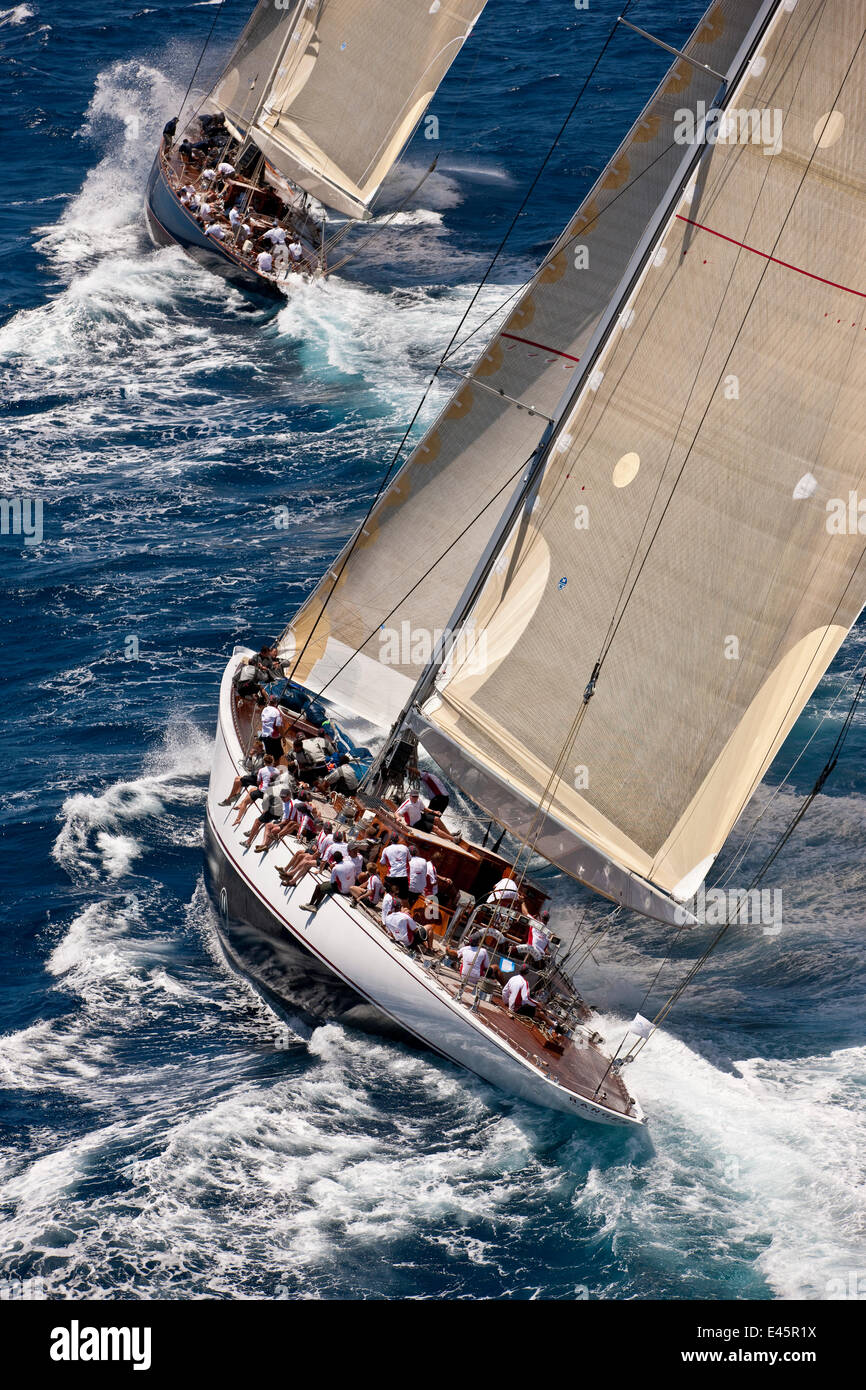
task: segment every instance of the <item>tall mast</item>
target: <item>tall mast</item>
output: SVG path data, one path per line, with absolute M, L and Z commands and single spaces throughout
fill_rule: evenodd
M 724 110 L 784 0 L 764 0 L 705 117 L 693 147 L 687 151 L 637 246 L 581 360 L 579 372 L 562 397 L 511 498 L 487 546 L 449 621 L 365 780 L 377 783 L 411 711 L 428 696 L 448 655 L 453 648 L 523 509 L 529 506 L 541 482 L 548 461 L 566 424 L 587 388 L 597 362 L 609 342 L 625 305 L 649 266 L 654 250 L 667 231 L 690 178 L 710 148 L 704 142 L 704 134 L 712 111 Z

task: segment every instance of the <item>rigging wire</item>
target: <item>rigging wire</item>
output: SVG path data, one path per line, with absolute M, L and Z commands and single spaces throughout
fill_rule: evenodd
M 611 27 L 604 42 L 533 178 L 470 299 L 426 387 L 407 428 L 379 483 L 377 490 L 360 525 L 346 549 L 335 574 L 332 585 L 299 652 L 295 654 L 289 678 L 291 680 L 311 641 L 338 586 L 353 551 L 388 481 L 437 377 L 440 368 L 448 356 L 467 318 L 492 272 L 567 128 L 602 59 L 619 28 L 618 18 Z M 627 0 L 621 14 L 627 12 L 634 0 Z
M 764 265 L 714 387 L 710 393 L 666 502 L 658 519 L 621 610 L 616 614 L 629 579 L 627 574 L 606 635 L 584 694 L 584 698 L 567 733 L 528 829 L 521 839 L 527 855 L 527 863 L 521 869 L 520 878 L 515 872 L 515 877 L 520 883 L 528 868 L 528 861 L 543 827 L 544 817 L 553 801 L 565 762 L 570 755 L 603 664 L 613 642 L 640 577 L 649 554 L 675 493 L 725 371 L 753 306 L 770 263 L 768 259 Z M 775 252 L 815 155 L 814 149 L 805 166 L 773 246 Z M 838 90 L 843 88 L 860 47 L 859 43 Z M 630 573 L 646 530 L 646 522 L 629 567 Z
M 209 31 L 203 45 L 179 109 L 178 118 L 178 124 L 193 85 L 206 51 L 210 43 L 217 22 L 224 7 L 225 0 L 220 0 Z
M 741 865 L 762 821 L 827 721 L 842 697 L 853 683 L 861 678 L 857 669 L 848 672 L 840 689 L 834 697 L 829 707 L 825 711 L 803 747 L 769 797 L 745 835 L 743 841 L 736 848 L 731 862 L 720 876 L 713 881 L 712 887 L 721 887 L 730 882 L 732 875 Z
M 836 766 L 853 723 L 854 717 L 866 689 L 866 671 L 864 671 L 845 718 L 824 765 L 810 790 L 778 839 L 756 871 L 746 892 L 750 893 L 760 884 L 767 872 L 791 837 L 814 800 L 820 793 Z M 740 920 L 738 910 L 723 922 L 709 944 L 687 972 L 685 976 L 653 1019 L 653 1031 L 660 1026 L 732 926 Z M 641 1039 L 631 1049 L 627 1060 L 633 1060 L 640 1052 L 648 1039 Z M 624 1038 L 617 1055 L 625 1042 Z

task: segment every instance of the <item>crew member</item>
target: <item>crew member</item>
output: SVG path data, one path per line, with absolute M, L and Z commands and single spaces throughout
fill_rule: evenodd
M 395 940 L 411 949 L 427 943 L 427 933 L 426 928 L 416 923 L 405 909 L 405 905 L 401 897 L 395 897 L 392 909 L 386 916 L 383 912 L 383 921 L 386 929 Z
M 481 943 L 480 934 L 475 933 L 454 953 L 450 948 L 447 954 L 456 956 L 459 963 L 460 974 L 467 983 L 476 983 L 486 972 L 489 965 L 489 953 Z
M 486 899 L 487 904 L 497 905 L 516 910 L 528 915 L 526 906 L 521 896 L 519 888 L 510 875 L 510 870 L 506 875 L 496 883 Z
M 303 910 L 316 911 L 326 897 L 336 894 L 348 895 L 355 883 L 356 873 L 354 864 L 342 854 L 335 861 L 332 868 L 330 881 L 323 884 L 318 884 L 310 902 L 300 905 Z
M 416 766 L 409 769 L 410 774 L 418 776 L 422 787 L 429 798 L 427 809 L 435 813 L 440 814 L 446 810 L 450 802 L 450 795 L 447 785 L 437 773 L 430 771 L 421 771 Z
M 261 718 L 262 739 L 267 752 L 273 755 L 275 762 L 283 756 L 282 735 L 284 727 L 284 721 L 283 716 L 279 709 L 276 696 L 270 696 L 267 704 L 262 711 Z
M 398 807 L 397 815 L 403 818 L 409 826 L 414 828 L 422 818 L 425 809 L 418 791 L 410 791 L 406 800 Z
M 524 965 L 519 965 L 508 978 L 502 988 L 502 1000 L 509 1012 L 524 1015 L 535 1015 L 536 1005 L 530 998 L 529 988 Z
M 386 867 L 386 875 L 385 886 L 401 897 L 408 896 L 408 879 L 409 851 L 408 844 L 405 838 L 401 838 L 385 848 L 382 853 L 381 858 Z
M 348 755 L 341 755 L 338 760 L 338 765 L 319 782 L 319 788 L 327 792 L 334 791 L 353 796 L 359 786 L 359 780 Z

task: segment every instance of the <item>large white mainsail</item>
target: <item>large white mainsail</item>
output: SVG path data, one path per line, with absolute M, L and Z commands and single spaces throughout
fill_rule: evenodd
M 573 872 L 586 848 L 681 900 L 696 891 L 725 838 L 863 606 L 866 590 L 863 536 L 840 505 L 866 488 L 866 179 L 866 0 L 782 0 L 700 170 L 663 231 L 547 462 L 531 514 L 513 533 L 473 610 L 474 644 L 439 681 L 415 725 L 437 760 L 517 834 L 536 824 L 539 802 L 549 811 L 540 851 Z M 583 689 L 602 659 L 597 686 L 576 725 Z
M 249 135 L 275 168 L 329 207 L 359 218 L 369 216 L 369 206 L 422 116 L 484 6 L 485 0 L 304 0 L 281 10 L 270 0 L 260 1 L 209 100 L 239 131 Z
M 385 727 L 398 716 L 427 660 L 436 634 L 444 629 L 493 531 L 523 465 L 537 445 L 546 420 L 508 403 L 498 392 L 553 415 L 645 229 L 684 156 L 675 136 L 680 112 L 698 113 L 718 92 L 718 78 L 686 61 L 676 61 L 499 331 L 472 368 L 470 381 L 460 387 L 405 464 L 364 525 L 281 636 L 281 647 L 299 682 Z M 695 61 L 722 72 L 733 62 L 759 9 L 756 0 L 716 0 L 683 50 Z

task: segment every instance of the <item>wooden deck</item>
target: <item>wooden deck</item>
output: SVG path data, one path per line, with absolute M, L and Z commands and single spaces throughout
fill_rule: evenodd
M 609 1069 L 610 1059 L 587 1037 L 568 1038 L 561 1053 L 545 1045 L 545 1038 L 528 1017 L 511 1015 L 499 1001 L 499 984 L 492 978 L 486 984 L 489 992 L 481 994 L 476 1005 L 474 986 L 466 985 L 459 1003 L 535 1065 L 566 1088 L 617 1113 L 628 1114 L 633 1101 L 619 1074 Z M 260 709 L 253 699 L 236 697 L 233 702 L 233 718 L 241 747 L 248 748 L 260 727 Z M 429 959 L 436 977 L 456 1001 L 462 981 L 459 972 L 446 962 L 441 941 L 431 934 Z M 333 819 L 336 813 L 326 797 L 313 791 L 310 798 L 315 802 L 317 814 L 324 819 Z M 353 904 L 389 938 L 379 912 L 362 903 Z M 298 719 L 298 736 L 312 736 L 320 731 Z M 312 873 L 324 882 L 330 875 L 316 868 Z M 563 982 L 561 989 L 568 1002 L 575 1003 L 566 996 L 570 982 Z M 287 842 L 284 847 L 290 859 L 293 849 Z M 592 1013 L 584 1007 L 584 1022 L 590 1018 Z M 435 839 L 415 834 L 415 839 Z
M 568 1039 L 562 1054 L 547 1048 L 528 1017 L 511 1015 L 499 1001 L 498 985 L 494 994 L 482 997 L 474 1008 L 475 988 L 466 985 L 460 1004 L 511 1045 L 531 1062 L 569 1090 L 621 1114 L 628 1114 L 633 1101 L 618 1073 L 609 1069 L 610 1058 L 588 1039 Z M 456 1001 L 462 982 L 459 972 L 444 960 L 439 942 L 433 940 L 434 974 Z M 356 904 L 368 919 L 387 935 L 379 913 L 363 904 Z

